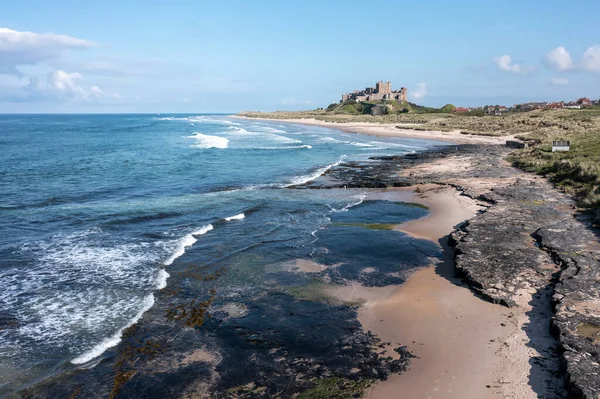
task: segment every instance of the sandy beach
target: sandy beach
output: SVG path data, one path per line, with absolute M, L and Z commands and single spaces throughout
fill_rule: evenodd
M 262 120 L 272 122 L 290 123 L 317 126 L 337 129 L 349 133 L 357 133 L 374 136 L 387 137 L 396 137 L 424 139 L 440 141 L 459 144 L 476 143 L 483 144 L 504 144 L 506 140 L 514 139 L 514 136 L 504 136 L 498 137 L 478 135 L 470 135 L 462 134 L 459 130 L 445 132 L 441 131 L 426 131 L 414 130 L 407 127 L 406 129 L 399 128 L 397 124 L 368 123 L 364 122 L 341 123 L 327 122 L 314 119 L 289 119 L 251 118 L 240 116 L 231 116 L 233 118 Z
M 475 295 L 454 273 L 453 251 L 448 245 L 448 235 L 457 225 L 474 216 L 482 208 L 480 204 L 460 194 L 456 189 L 445 186 L 426 185 L 414 187 L 384 190 L 371 194 L 369 199 L 417 202 L 429 206 L 431 213 L 424 218 L 397 225 L 396 229 L 412 236 L 437 242 L 443 249 L 443 258 L 433 261 L 431 266 L 414 272 L 401 286 L 376 288 L 353 285 L 335 289 L 334 295 L 341 299 L 351 301 L 361 300 L 366 302 L 359 312 L 359 319 L 365 330 L 370 330 L 384 341 L 404 345 L 415 356 L 408 371 L 375 384 L 366 397 L 372 399 L 405 398 L 449 399 L 454 398 L 537 398 L 538 394 L 531 388 L 529 360 L 539 354 L 526 346 L 528 339 L 522 329 L 529 321 L 527 300 L 523 300 L 522 307 L 510 309 L 483 300 Z M 540 331 L 541 335 L 547 334 L 550 342 L 549 332 Z M 531 297 L 524 293 L 523 299 Z
M 530 338 L 525 332 L 525 327 L 538 321 L 537 339 L 548 350 L 555 342 L 546 326 L 545 312 L 552 311 L 545 308 L 532 310 L 530 302 L 535 290 L 519 292 L 519 306 L 511 309 L 481 299 L 459 278 L 455 277 L 453 249 L 448 246 L 448 237 L 459 224 L 475 216 L 484 206 L 448 185 L 421 185 L 404 188 L 388 189 L 369 194 L 369 198 L 422 203 L 430 208 L 430 214 L 424 218 L 399 225 L 394 228 L 415 237 L 436 242 L 443 248 L 443 259 L 432 260 L 432 266 L 415 271 L 401 286 L 377 288 L 352 285 L 334 289 L 333 295 L 344 300 L 365 302 L 359 313 L 359 320 L 366 331 L 371 331 L 390 345 L 404 345 L 415 356 L 408 371 L 377 383 L 366 393 L 368 399 L 409 398 L 446 399 L 481 398 L 539 398 L 539 390 L 534 390 L 534 386 L 543 385 L 548 374 L 534 375 L 531 363 L 540 353 L 529 344 Z M 279 122 L 322 126 L 355 133 L 379 136 L 418 138 L 460 143 L 483 144 L 502 144 L 513 136 L 495 137 L 464 135 L 459 132 L 429 132 L 398 128 L 394 125 L 363 123 L 329 123 L 311 119 L 296 120 L 275 120 Z M 411 176 L 460 170 L 465 173 L 478 168 L 475 158 L 459 158 L 439 160 L 400 171 L 399 176 Z M 449 179 L 448 183 L 455 184 L 482 194 L 493 187 L 512 185 L 517 178 L 528 179 L 535 178 L 519 172 L 518 175 L 499 179 Z M 509 164 L 502 160 L 501 167 L 511 168 Z M 388 351 L 389 356 L 396 356 L 394 352 Z

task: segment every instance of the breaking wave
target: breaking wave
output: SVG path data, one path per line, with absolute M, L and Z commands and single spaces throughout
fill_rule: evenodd
M 223 137 L 206 135 L 198 132 L 196 132 L 191 136 L 186 137 L 198 140 L 199 142 L 198 144 L 190 145 L 190 147 L 202 149 L 215 148 L 223 149 L 227 148 L 229 143 L 229 139 Z
M 343 160 L 347 156 L 342 155 L 337 162 L 333 163 L 322 168 L 320 168 L 311 173 L 307 175 L 300 176 L 293 178 L 289 184 L 282 186 L 284 187 L 288 187 L 297 185 L 301 185 L 307 183 L 316 179 L 325 173 L 332 168 L 339 165 Z
M 227 221 L 236 220 L 240 220 L 245 218 L 245 214 L 243 213 L 242 213 L 229 217 L 225 217 L 224 220 Z
M 197 241 L 196 236 L 203 235 L 212 230 L 213 228 L 212 224 L 209 224 L 191 233 L 186 235 L 180 240 L 178 242 L 173 252 L 168 259 L 163 262 L 164 265 L 167 266 L 171 265 L 174 261 L 185 253 L 185 248 L 186 248 L 192 245 Z

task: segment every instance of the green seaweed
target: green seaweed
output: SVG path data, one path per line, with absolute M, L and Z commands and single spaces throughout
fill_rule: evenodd
M 335 377 L 314 380 L 315 385 L 314 387 L 303 392 L 296 399 L 345 399 L 363 397 L 365 390 L 371 386 L 374 381 L 369 379 L 356 381 Z
M 286 287 L 284 290 L 287 294 L 291 295 L 298 300 L 302 300 L 326 303 L 336 305 L 344 304 L 350 306 L 361 306 L 365 301 L 346 301 L 336 297 L 330 293 L 330 289 L 337 287 L 337 285 L 325 283 L 319 280 L 306 285 Z
M 184 321 L 187 327 L 200 327 L 203 325 L 206 317 L 210 315 L 206 312 L 214 301 L 216 296 L 216 289 L 211 289 L 209 298 L 202 301 L 193 300 L 186 305 L 180 304 L 167 310 L 166 317 L 171 320 Z

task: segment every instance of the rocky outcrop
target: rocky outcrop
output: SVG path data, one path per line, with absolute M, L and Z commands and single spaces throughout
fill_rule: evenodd
M 594 233 L 572 218 L 561 223 L 539 229 L 536 234 L 542 248 L 546 249 L 552 256 L 562 269 L 554 294 L 555 310 L 553 325 L 561 346 L 570 390 L 577 398 L 600 398 L 600 256 L 597 239 Z

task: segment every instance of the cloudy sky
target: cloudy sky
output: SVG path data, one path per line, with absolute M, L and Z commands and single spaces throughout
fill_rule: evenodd
M 227 112 L 253 110 L 302 109 L 320 107 L 339 100 L 341 93 L 373 85 L 376 80 L 391 80 L 394 90 L 406 85 L 411 101 L 437 107 L 449 102 L 459 105 L 510 104 L 518 102 L 600 97 L 600 1 L 531 0 L 486 2 L 472 0 L 407 2 L 382 0 L 373 3 L 353 0 L 153 1 L 64 1 L 56 0 L 24 1 L 0 0 L 0 113 L 27 112 Z

